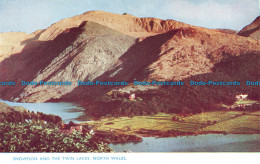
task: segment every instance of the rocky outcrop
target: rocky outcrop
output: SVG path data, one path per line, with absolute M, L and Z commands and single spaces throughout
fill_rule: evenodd
M 211 73 L 213 66 L 227 56 L 224 55 L 231 55 L 235 56 L 240 54 L 247 53 L 255 52 L 260 50 L 259 46 L 259 42 L 252 40 L 245 39 L 237 36 L 225 33 L 216 32 L 208 29 L 196 28 L 189 27 L 191 28 L 183 28 L 174 31 L 174 35 L 161 47 L 160 57 L 147 68 L 153 73 L 148 74 L 151 79 L 172 80 L 181 80 L 188 77 L 199 74 Z
M 260 16 L 258 16 L 253 22 L 245 27 L 240 31 L 239 30 L 238 35 L 248 37 L 250 37 L 257 40 L 260 40 Z

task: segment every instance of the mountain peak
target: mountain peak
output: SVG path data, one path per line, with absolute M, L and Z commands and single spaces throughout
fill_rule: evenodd
M 123 34 L 117 31 L 102 25 L 95 22 L 87 21 L 83 21 L 79 27 L 80 28 L 89 36 L 96 36 L 113 35 L 123 35 Z
M 238 35 L 248 37 L 250 37 L 257 40 L 260 40 L 260 16 L 258 16 L 253 22 L 245 27 L 240 31 L 239 31 Z
M 183 27 L 190 27 L 190 25 L 172 20 L 164 20 L 153 18 L 141 18 L 133 16 L 129 14 L 124 15 L 112 13 L 101 11 L 89 11 L 89 12 L 69 18 L 64 19 L 54 24 L 48 28 L 46 30 L 39 38 L 39 40 L 52 40 L 64 30 L 69 28 L 78 27 L 82 22 L 86 21 L 95 22 L 120 32 L 127 35 L 137 37 L 144 37 L 151 36 L 162 33 L 168 32 L 168 31 Z

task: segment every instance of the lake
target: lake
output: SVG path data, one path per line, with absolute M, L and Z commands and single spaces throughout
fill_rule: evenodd
M 258 134 L 249 135 L 243 134 L 244 135 L 238 134 L 231 134 L 227 135 L 217 134 L 205 134 L 207 135 L 186 136 L 167 138 L 144 137 L 143 142 L 137 143 L 115 144 L 110 144 L 110 147 L 116 152 L 122 152 L 126 151 L 137 152 L 260 152 L 260 135 Z
M 9 105 L 10 106 L 21 106 L 29 110 L 29 111 L 40 112 L 47 114 L 51 114 L 60 116 L 63 120 L 63 121 L 67 123 L 70 121 L 77 122 L 77 123 L 85 121 L 89 121 L 89 117 L 87 117 L 84 111 L 84 108 L 78 105 L 78 104 L 66 102 L 49 103 L 23 103 L 13 102 L 1 100 L 0 101 L 5 103 Z

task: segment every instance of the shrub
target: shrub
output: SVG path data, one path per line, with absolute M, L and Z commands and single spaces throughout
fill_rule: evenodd
M 58 128 L 54 125 L 48 124 L 44 124 L 39 122 L 35 123 L 22 123 L 7 122 L 3 123 L 0 123 L 0 152 L 110 152 L 111 150 L 106 144 L 100 143 L 96 143 L 92 136 L 88 134 L 84 136 L 75 130 L 72 135 L 67 135 L 60 133 Z

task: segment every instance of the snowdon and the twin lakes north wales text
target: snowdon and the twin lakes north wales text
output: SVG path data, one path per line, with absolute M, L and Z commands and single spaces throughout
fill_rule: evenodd
M 260 86 L 260 82 L 258 81 L 242 81 L 244 82 L 238 81 L 191 81 L 187 82 L 181 81 L 138 81 L 134 80 L 136 81 L 130 83 L 125 81 L 77 81 L 77 85 L 80 86 L 122 86 L 133 85 L 138 86 L 136 85 L 149 86 L 180 86 L 187 85 L 187 83 L 191 86 L 238 86 L 242 85 L 255 86 Z M 37 81 L 22 81 L 18 83 L 14 81 L 10 81 L 4 82 L 5 81 L 0 81 L 0 86 L 13 86 L 17 85 L 28 86 L 56 86 L 68 86 L 72 85 L 72 81 Z

